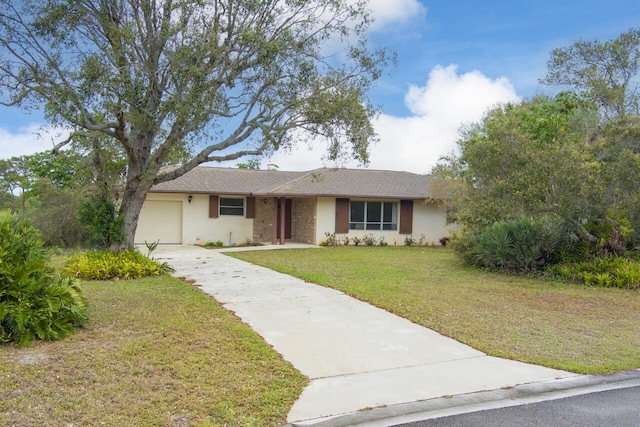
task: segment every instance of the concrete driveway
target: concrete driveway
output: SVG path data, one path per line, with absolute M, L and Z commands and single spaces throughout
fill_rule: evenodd
M 310 425 L 359 410 L 491 390 L 509 388 L 523 384 L 551 382 L 578 376 L 571 373 L 493 357 L 380 309 L 352 298 L 339 291 L 323 287 L 226 256 L 216 250 L 208 250 L 195 246 L 159 246 L 153 256 L 172 265 L 176 271 L 173 275 L 194 280 L 196 285 L 242 319 L 300 371 L 312 380 L 288 414 L 288 421 L 297 425 Z

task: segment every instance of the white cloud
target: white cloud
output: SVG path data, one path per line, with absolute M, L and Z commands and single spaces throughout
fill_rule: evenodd
M 381 141 L 370 148 L 370 168 L 400 170 L 418 173 L 427 173 L 440 157 L 449 153 L 454 149 L 460 126 L 466 123 L 478 121 L 489 108 L 499 103 L 518 100 L 515 90 L 506 78 L 491 79 L 476 71 L 458 74 L 456 65 L 446 67 L 438 66 L 430 72 L 427 82 L 423 87 L 411 86 L 405 97 L 405 103 L 413 115 L 408 117 L 399 117 L 383 114 L 375 121 L 374 125 Z M 325 148 L 317 145 L 310 150 L 305 144 L 301 144 L 289 153 L 275 153 L 269 161 L 279 166 L 280 170 L 305 170 L 325 166 L 321 160 Z M 356 167 L 355 162 L 345 166 Z
M 424 5 L 417 0 L 370 0 L 369 5 L 375 20 L 371 28 L 375 30 L 388 25 L 404 23 L 408 21 L 425 15 L 427 10 Z
M 15 156 L 28 155 L 52 149 L 56 143 L 64 139 L 68 133 L 65 134 L 63 129 L 43 126 L 38 124 L 32 124 L 21 128 L 16 133 L 12 132 L 0 127 L 0 159 L 7 159 Z

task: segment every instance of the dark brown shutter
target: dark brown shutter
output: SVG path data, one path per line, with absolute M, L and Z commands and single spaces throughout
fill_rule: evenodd
M 256 198 L 254 197 L 247 197 L 246 200 L 246 218 L 255 218 L 256 202 Z
M 209 198 L 209 218 L 218 218 L 218 214 L 219 196 L 215 195 L 210 195 Z
M 349 199 L 345 198 L 336 198 L 336 206 L 335 229 L 335 233 L 344 234 L 349 232 Z
M 412 234 L 413 210 L 413 206 L 414 202 L 411 200 L 400 200 L 400 213 L 399 234 Z

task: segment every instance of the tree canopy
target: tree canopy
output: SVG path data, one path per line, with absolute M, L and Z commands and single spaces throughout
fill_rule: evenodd
M 637 187 L 640 177 L 640 114 L 637 89 L 640 60 L 640 32 L 633 29 L 606 43 L 580 41 L 569 47 L 552 50 L 548 66 L 548 75 L 542 82 L 564 86 L 570 90 L 551 96 L 540 95 L 523 101 L 499 106 L 488 111 L 480 122 L 469 125 L 462 129 L 457 153 L 447 158 L 433 170 L 433 174 L 444 178 L 453 197 L 452 208 L 455 217 L 470 235 L 478 235 L 498 221 L 516 221 L 524 215 L 559 221 L 575 240 L 585 242 L 597 249 L 621 251 L 625 244 L 632 246 L 640 243 L 640 192 Z
M 554 98 L 540 96 L 528 101 L 496 107 L 487 113 L 481 122 L 472 125 L 464 131 L 459 142 L 460 156 L 451 160 L 450 170 L 456 170 L 458 182 L 456 207 L 458 219 L 472 229 L 478 230 L 499 220 L 516 218 L 523 214 L 552 214 L 572 224 L 576 231 L 586 237 L 588 233 L 581 224 L 582 218 L 592 218 L 602 213 L 602 186 L 598 179 L 601 167 L 594 160 L 588 137 L 596 125 L 593 112 L 582 108 L 580 103 L 569 94 L 564 93 Z
M 569 89 L 552 96 L 540 95 L 518 102 L 497 106 L 486 113 L 480 122 L 467 125 L 461 129 L 457 152 L 443 160 L 431 173 L 443 178 L 453 196 L 452 208 L 454 217 L 472 233 L 477 233 L 497 221 L 514 220 L 524 215 L 549 215 L 563 222 L 580 239 L 595 243 L 616 224 L 630 224 L 625 230 L 637 230 L 632 239 L 640 243 L 640 211 L 637 207 L 640 197 L 637 184 L 640 177 L 640 114 L 637 88 L 640 69 L 640 30 L 631 29 L 613 40 L 602 42 L 581 40 L 568 47 L 554 49 L 549 56 L 547 76 L 541 82 Z
M 4 105 L 43 107 L 50 122 L 72 127 L 70 138 L 60 143 L 58 149 L 78 137 L 92 141 L 91 150 L 118 150 L 126 160 L 120 211 L 124 218 L 125 246 L 132 246 L 140 208 L 151 185 L 177 178 L 203 162 L 231 160 L 289 146 L 295 139 L 320 137 L 327 141 L 329 159 L 345 155 L 367 162 L 368 144 L 376 138 L 370 120 L 376 112 L 365 93 L 393 58 L 383 49 L 370 49 L 366 38 L 370 17 L 364 1 L 334 0 L 204 0 L 198 1 L 156 0 L 0 0 L 0 95 Z
M 640 70 L 640 30 L 631 29 L 615 39 L 606 42 L 581 40 L 568 47 L 559 48 L 552 50 L 547 66 L 548 72 L 542 82 L 549 85 L 565 86 L 594 102 L 600 107 L 603 115 L 607 120 L 628 115 L 638 115 L 640 111 L 640 93 L 638 93 L 638 74 Z

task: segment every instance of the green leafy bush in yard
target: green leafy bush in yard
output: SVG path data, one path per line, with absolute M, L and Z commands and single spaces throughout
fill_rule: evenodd
M 632 289 L 640 289 L 640 263 L 624 257 L 612 256 L 605 258 L 594 258 L 590 260 L 571 264 L 562 264 L 551 267 L 547 270 L 565 279 L 588 285 Z
M 77 253 L 70 256 L 64 271 L 75 277 L 94 280 L 106 280 L 118 278 L 123 279 L 131 279 L 167 273 L 173 271 L 172 267 L 165 262 L 161 263 L 142 254 L 136 248 L 115 253 L 109 250 L 95 251 L 91 251 L 84 253 Z
M 413 238 L 414 237 L 410 235 L 405 237 L 404 242 L 405 246 L 412 246 L 416 244 L 416 240 Z
M 60 278 L 48 265 L 49 258 L 39 234 L 27 221 L 21 220 L 7 212 L 0 212 L 0 342 L 16 342 L 20 345 L 26 345 L 36 338 L 44 340 L 57 340 L 73 333 L 74 326 L 81 326 L 86 320 L 86 304 L 81 294 L 79 281 L 69 278 Z
M 118 213 L 115 203 L 101 199 L 99 196 L 92 196 L 78 208 L 78 218 L 81 223 L 89 229 L 93 239 L 103 247 L 107 248 L 114 243 L 123 242 L 125 238 L 123 230 L 123 223 L 124 219 L 122 215 Z
M 470 259 L 474 264 L 486 268 L 513 271 L 532 271 L 540 268 L 549 261 L 558 242 L 558 238 L 553 226 L 538 222 L 523 216 L 516 220 L 496 222 L 480 233 L 470 236 L 467 250 L 469 251 Z
M 371 233 L 364 235 L 362 238 L 362 242 L 367 246 L 375 246 L 376 242 L 376 240 L 372 233 Z
M 325 240 L 324 240 L 320 242 L 320 246 L 335 246 L 338 244 L 338 240 L 335 232 L 333 233 L 329 232 L 325 232 Z

